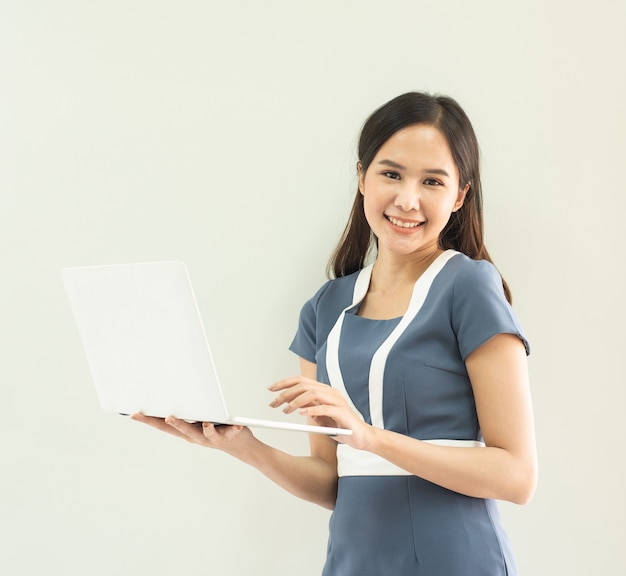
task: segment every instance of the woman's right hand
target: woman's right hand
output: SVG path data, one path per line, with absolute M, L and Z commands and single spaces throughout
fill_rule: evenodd
M 132 415 L 131 419 L 151 426 L 161 431 L 171 434 L 187 441 L 205 447 L 218 449 L 237 457 L 241 457 L 243 453 L 255 439 L 248 428 L 238 425 L 216 425 L 206 422 L 191 423 L 171 416 L 164 418 L 151 417 L 138 413 Z

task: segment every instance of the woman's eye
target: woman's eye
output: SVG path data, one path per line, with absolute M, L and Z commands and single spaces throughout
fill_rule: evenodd
M 390 178 L 395 180 L 399 180 L 400 179 L 400 175 L 396 172 L 390 171 L 386 171 L 382 173 L 385 177 Z
M 425 184 L 429 186 L 440 186 L 441 184 L 440 182 L 434 179 L 429 178 L 424 181 Z

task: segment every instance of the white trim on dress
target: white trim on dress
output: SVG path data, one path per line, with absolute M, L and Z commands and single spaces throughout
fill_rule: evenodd
M 386 362 L 391 349 L 420 311 L 425 301 L 433 281 L 449 260 L 459 252 L 452 250 L 447 250 L 440 255 L 419 278 L 415 284 L 407 311 L 398 324 L 373 355 L 369 373 L 369 400 L 372 425 L 384 429 L 383 404 L 383 385 Z M 373 266 L 372 264 L 360 271 L 354 287 L 352 303 L 342 311 L 327 338 L 326 365 L 330 384 L 341 392 L 352 409 L 364 420 L 363 416 L 356 408 L 345 387 L 339 363 L 339 344 L 345 314 L 360 303 L 365 297 L 369 288 Z M 339 476 L 370 475 L 378 476 L 391 475 L 413 475 L 373 453 L 354 449 L 341 443 L 337 451 Z M 485 445 L 480 442 L 469 440 L 455 440 L 437 439 L 426 442 L 442 445 L 472 447 Z

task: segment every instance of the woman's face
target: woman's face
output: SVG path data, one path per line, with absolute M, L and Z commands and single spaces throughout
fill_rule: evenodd
M 438 248 L 440 234 L 446 225 L 452 213 L 461 207 L 469 186 L 460 188 L 458 170 L 444 136 L 437 128 L 427 124 L 415 124 L 407 127 L 397 132 L 383 144 L 364 174 L 359 164 L 359 189 L 364 198 L 364 209 L 367 220 L 378 241 L 379 255 L 387 251 L 395 254 L 406 255 L 422 252 L 427 253 Z

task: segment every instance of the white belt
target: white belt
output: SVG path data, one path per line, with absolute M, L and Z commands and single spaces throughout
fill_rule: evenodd
M 338 473 L 339 477 L 350 476 L 412 476 L 413 474 L 401 468 L 377 455 L 370 452 L 355 449 L 345 444 L 338 444 L 337 448 L 338 468 Z M 465 440 L 433 439 L 435 440 L 424 440 L 424 442 L 438 445 L 460 447 L 485 447 L 484 443 L 479 441 Z

